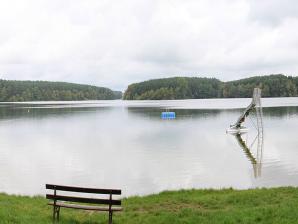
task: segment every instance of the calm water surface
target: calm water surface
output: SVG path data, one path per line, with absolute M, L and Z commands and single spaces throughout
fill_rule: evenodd
M 262 150 L 258 146 L 257 132 L 254 127 L 256 119 L 253 115 L 245 122 L 250 131 L 239 139 L 225 132 L 228 126 L 235 121 L 251 99 L 221 99 L 166 101 L 98 101 L 76 102 L 51 102 L 0 104 L 0 192 L 15 194 L 33 195 L 45 193 L 44 184 L 48 183 L 107 188 L 122 188 L 124 196 L 156 193 L 165 190 L 197 188 L 218 188 L 231 187 L 239 189 L 280 186 L 298 186 L 298 98 L 263 99 L 263 112 L 264 132 Z M 175 111 L 177 118 L 173 120 L 160 120 L 160 113 L 166 110 Z

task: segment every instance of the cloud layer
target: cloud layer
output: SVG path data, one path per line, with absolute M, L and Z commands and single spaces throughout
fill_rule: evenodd
M 259 74 L 282 73 L 293 75 L 298 74 L 298 3 L 294 0 L 189 0 L 185 1 L 179 0 L 128 0 L 124 1 L 116 0 L 71 0 L 67 1 L 51 0 L 1 1 L 0 14 L 0 78 L 11 79 L 53 80 L 92 84 L 122 90 L 130 83 L 152 78 L 176 76 L 199 76 L 214 77 L 224 80 L 229 80 Z

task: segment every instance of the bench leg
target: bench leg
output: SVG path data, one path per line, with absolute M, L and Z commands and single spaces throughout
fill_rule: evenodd
M 60 205 L 57 209 L 57 220 L 59 223 L 60 217 Z
M 113 212 L 111 211 L 109 211 L 109 224 L 112 224 L 112 218 Z
M 60 206 L 53 206 L 53 223 L 56 223 L 56 219 L 59 223 L 60 211 Z
M 53 206 L 53 223 L 55 223 L 56 219 L 56 208 L 57 207 Z

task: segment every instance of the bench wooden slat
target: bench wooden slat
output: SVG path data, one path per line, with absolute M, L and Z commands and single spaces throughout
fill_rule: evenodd
M 108 194 L 121 195 L 121 190 L 119 189 L 104 189 L 86 188 L 80 187 L 68 186 L 60 185 L 46 184 L 46 189 L 58 190 L 63 191 L 70 191 L 83 193 Z
M 108 224 L 112 224 L 112 217 L 114 212 L 122 211 L 121 200 L 112 199 L 113 195 L 121 195 L 121 190 L 113 189 L 99 189 L 91 188 L 75 187 L 59 185 L 50 184 L 46 184 L 46 189 L 53 190 L 52 194 L 46 194 L 46 198 L 54 201 L 47 204 L 53 206 L 53 222 L 59 221 L 60 211 L 61 207 L 67 208 L 88 210 L 99 211 L 104 211 L 109 213 L 109 219 Z M 82 197 L 71 196 L 75 193 L 84 193 L 101 194 L 105 194 L 109 195 L 109 198 L 106 196 L 102 198 L 97 194 L 97 198 Z M 61 195 L 61 191 L 67 191 L 73 193 L 66 195 Z M 88 203 L 94 205 L 85 205 Z M 58 190 L 59 194 L 56 194 Z M 82 202 L 84 204 L 78 204 Z M 106 205 L 104 206 L 98 206 L 100 205 Z
M 74 204 L 58 202 L 57 201 L 56 206 L 61 207 L 67 208 L 80 209 L 86 210 L 101 211 L 109 211 L 109 206 L 90 206 L 86 205 Z M 122 211 L 122 207 L 111 207 L 111 211 L 115 212 L 120 211 Z M 50 205 L 54 206 L 54 204 L 55 203 L 51 202 L 47 204 Z
M 106 199 L 86 198 L 70 196 L 54 195 L 50 194 L 46 194 L 46 198 L 48 199 L 55 200 L 67 201 L 74 202 L 88 203 L 97 204 L 103 204 L 110 205 L 108 204 L 115 205 L 121 205 L 121 200 L 117 200 L 113 199 L 112 200 Z

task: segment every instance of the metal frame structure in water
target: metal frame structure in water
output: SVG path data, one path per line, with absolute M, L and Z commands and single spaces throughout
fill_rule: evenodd
M 261 89 L 255 87 L 253 94 L 252 101 L 248 107 L 244 111 L 238 119 L 235 124 L 231 125 L 228 133 L 235 135 L 236 140 L 247 156 L 253 165 L 255 179 L 256 178 L 261 176 L 262 162 L 264 142 L 263 115 L 261 101 Z M 256 114 L 256 119 L 257 121 L 255 127 L 257 131 L 257 135 L 250 146 L 248 147 L 246 142 L 242 139 L 242 134 L 248 132 L 248 129 L 241 126 L 247 116 L 254 110 Z M 257 139 L 257 147 L 256 154 L 254 154 L 252 149 L 256 141 Z

